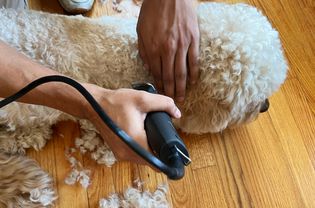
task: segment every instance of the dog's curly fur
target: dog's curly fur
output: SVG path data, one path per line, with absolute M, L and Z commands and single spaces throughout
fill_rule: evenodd
M 188 87 L 185 102 L 180 106 L 183 117 L 175 122 L 177 127 L 188 133 L 198 133 L 217 132 L 229 127 L 252 121 L 257 117 L 262 103 L 277 90 L 284 81 L 286 76 L 287 66 L 277 31 L 273 29 L 267 18 L 254 8 L 244 4 L 231 5 L 219 3 L 203 3 L 198 6 L 198 18 L 200 30 L 200 78 L 196 85 Z M 0 14 L 0 39 L 36 61 L 82 82 L 88 82 L 107 88 L 113 89 L 130 86 L 134 82 L 151 82 L 152 79 L 147 71 L 143 69 L 137 48 L 136 19 L 126 19 L 115 17 L 104 17 L 96 19 L 91 19 L 80 16 L 73 17 L 30 11 L 18 11 L 1 9 Z M 62 112 L 44 107 L 16 103 L 0 110 L 0 149 L 5 152 L 21 152 L 24 148 L 33 147 L 39 149 L 43 147 L 50 134 L 49 126 L 66 117 Z

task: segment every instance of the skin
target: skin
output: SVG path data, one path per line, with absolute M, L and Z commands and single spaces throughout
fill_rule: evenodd
M 85 83 L 81 83 L 93 96 L 117 125 L 138 142 L 145 149 L 149 150 L 146 136 L 144 128 L 144 120 L 148 112 L 155 111 L 165 111 L 175 118 L 179 118 L 181 116 L 180 112 L 174 103 L 173 99 L 165 96 L 152 94 L 146 92 L 129 89 L 125 89 L 111 90 L 102 88 L 92 84 Z M 68 85 L 61 83 L 47 83 L 36 88 L 20 99 L 19 102 L 42 105 L 57 109 L 77 117 L 90 120 L 96 127 L 99 131 L 102 137 L 111 148 L 118 159 L 143 164 L 147 163 L 137 155 L 115 135 L 108 128 L 100 119 L 84 98 L 75 89 Z M 53 75 L 57 75 L 57 72 L 39 64 L 34 62 L 6 44 L 0 41 L 0 98 L 8 97 L 34 80 L 44 76 Z
M 149 70 L 155 79 L 155 83 L 160 92 L 164 92 L 168 96 L 176 98 L 176 101 L 182 102 L 185 97 L 185 93 L 187 82 L 191 84 L 195 84 L 198 78 L 199 73 L 198 68 L 199 42 L 199 33 L 197 17 L 192 0 L 144 0 L 141 8 L 137 26 L 139 52 L 145 67 Z

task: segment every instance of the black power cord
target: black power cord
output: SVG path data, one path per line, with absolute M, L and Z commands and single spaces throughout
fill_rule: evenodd
M 159 144 L 158 150 L 153 150 L 153 152 L 158 151 L 159 157 L 164 157 L 163 161 L 162 161 L 143 148 L 124 131 L 118 127 L 104 111 L 102 108 L 89 92 L 78 82 L 70 78 L 64 76 L 56 75 L 42 77 L 32 82 L 13 95 L 0 101 L 0 108 L 4 107 L 10 103 L 15 101 L 20 98 L 33 89 L 42 84 L 52 82 L 60 82 L 65 83 L 71 86 L 80 92 L 83 96 L 89 103 L 106 125 L 126 144 L 135 152 L 144 159 L 150 164 L 165 174 L 171 179 L 181 179 L 184 175 L 184 165 L 189 164 L 190 160 L 187 152 L 183 143 L 175 141 L 171 138 L 171 142 Z M 159 125 L 161 124 L 154 124 L 153 122 L 153 126 Z M 164 149 L 161 154 L 160 149 Z M 182 162 L 188 159 L 188 162 Z M 172 131 L 171 134 L 175 134 Z M 152 144 L 150 146 L 152 149 Z M 160 138 L 157 138 L 156 141 Z M 154 143 L 153 147 L 155 147 Z

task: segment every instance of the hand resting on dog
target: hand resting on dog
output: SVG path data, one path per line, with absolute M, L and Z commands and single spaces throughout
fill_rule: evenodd
M 199 31 L 197 17 L 192 0 L 145 0 L 142 5 L 137 25 L 138 42 L 138 46 L 141 58 L 143 60 L 145 68 L 149 70 L 154 77 L 155 83 L 160 92 L 164 92 L 168 96 L 172 97 L 181 102 L 184 101 L 187 81 L 191 84 L 195 84 L 198 80 L 199 70 L 198 66 L 199 44 Z

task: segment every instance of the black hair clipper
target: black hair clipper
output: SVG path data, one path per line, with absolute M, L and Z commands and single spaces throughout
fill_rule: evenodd
M 181 179 L 184 175 L 184 166 L 190 163 L 188 152 L 182 140 L 181 140 L 172 124 L 171 120 L 168 114 L 164 112 L 152 112 L 148 114 L 145 120 L 145 128 L 149 144 L 155 155 L 152 154 L 145 149 L 140 145 L 130 136 L 117 125 L 106 113 L 100 105 L 86 89 L 78 82 L 68 77 L 56 75 L 42 77 L 33 81 L 14 94 L 0 101 L 0 108 L 1 108 L 22 97 L 30 91 L 42 84 L 50 82 L 61 82 L 69 85 L 76 89 L 87 101 L 106 125 L 117 136 L 137 154 L 153 166 L 163 172 L 171 179 Z M 152 84 L 137 84 L 132 86 L 136 89 L 143 90 L 152 93 L 157 93 Z
M 178 169 L 180 173 L 178 173 L 173 176 L 168 175 L 169 178 L 174 179 L 178 179 L 184 176 L 184 166 L 190 165 L 191 159 L 189 158 L 189 154 L 185 145 L 182 140 L 179 136 L 172 123 L 170 116 L 165 112 L 149 112 L 145 120 L 145 129 L 149 145 L 154 154 L 164 163 L 168 166 Z M 143 84 L 133 84 L 132 86 L 134 89 L 141 90 L 156 94 L 157 92 L 153 85 L 149 83 L 145 83 Z
M 87 101 L 107 127 L 137 154 L 153 166 L 163 172 L 171 179 L 181 179 L 184 175 L 184 166 L 190 163 L 188 152 L 182 140 L 181 140 L 172 124 L 171 120 L 168 114 L 164 112 L 154 112 L 148 113 L 145 122 L 145 128 L 149 144 L 155 155 L 152 154 L 140 145 L 114 122 L 105 112 L 102 107 L 86 89 L 79 83 L 71 78 L 59 75 L 51 75 L 39 78 L 33 81 L 14 94 L 0 101 L 0 108 L 1 108 L 22 97 L 30 91 L 42 84 L 50 82 L 61 82 L 69 85 L 76 89 Z M 136 89 L 143 90 L 152 93 L 157 93 L 152 84 L 137 84 L 132 86 Z

